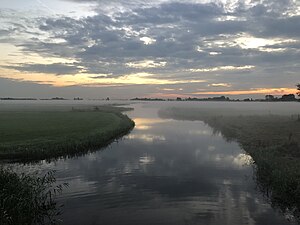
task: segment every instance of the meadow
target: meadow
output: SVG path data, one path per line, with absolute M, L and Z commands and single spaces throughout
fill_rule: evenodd
M 202 121 L 214 129 L 214 133 L 221 133 L 224 138 L 228 141 L 236 141 L 252 157 L 255 167 L 255 178 L 257 182 L 257 186 L 267 198 L 274 207 L 285 213 L 292 214 L 300 222 L 300 127 L 300 115 L 279 115 L 268 113 L 263 114 L 247 111 L 225 109 L 213 110 L 209 109 L 181 108 L 168 108 L 160 111 L 160 116 L 164 118 L 171 118 L 179 120 L 198 120 Z
M 105 146 L 113 140 L 128 132 L 134 126 L 134 122 L 120 112 L 128 109 L 122 108 L 104 106 L 106 107 L 88 107 L 70 108 L 70 110 L 58 111 L 53 111 L 49 110 L 45 111 L 4 111 L 0 112 L 0 159 L 43 159 L 84 152 Z
M 30 108 L 33 110 L 6 110 L 0 111 L 0 159 L 7 159 L 11 161 L 22 160 L 20 161 L 47 159 L 78 154 L 83 154 L 89 151 L 103 147 L 131 130 L 134 126 L 134 122 L 121 112 L 130 108 L 106 106 L 79 106 L 75 107 L 65 107 L 60 110 L 53 108 L 48 108 L 40 111 L 35 108 Z M 56 181 L 53 170 L 49 172 L 42 177 L 34 174 L 18 173 L 0 164 L 0 224 L 7 225 L 57 224 L 56 217 L 60 212 L 55 199 L 55 195 L 61 192 L 66 184 L 54 186 Z

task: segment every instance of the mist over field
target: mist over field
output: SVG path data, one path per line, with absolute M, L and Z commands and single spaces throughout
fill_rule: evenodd
M 253 114 L 287 114 L 285 115 L 298 114 L 300 111 L 300 104 L 297 102 L 240 102 L 180 102 L 176 101 L 166 102 L 154 102 L 132 101 L 125 101 L 113 100 L 109 101 L 91 100 L 75 101 L 71 100 L 57 101 L 44 101 L 0 101 L 0 111 L 5 111 L 14 110 L 18 111 L 27 110 L 59 110 L 57 109 L 64 110 L 69 109 L 72 107 L 80 106 L 111 105 L 128 105 L 132 104 L 145 103 L 145 107 L 149 106 L 161 109 L 173 107 L 191 110 L 196 109 L 211 110 L 211 111 L 228 113 Z

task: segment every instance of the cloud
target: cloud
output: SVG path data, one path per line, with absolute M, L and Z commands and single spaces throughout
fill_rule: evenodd
M 24 72 L 28 72 L 45 73 L 53 74 L 57 75 L 74 74 L 78 73 L 79 72 L 79 68 L 78 67 L 71 64 L 53 63 L 55 64 L 23 64 L 15 66 L 3 66 L 3 68 L 10 69 L 12 69 Z
M 126 63 L 126 66 L 133 68 L 156 68 L 165 67 L 167 63 L 168 62 L 162 61 L 145 60 L 141 61 L 130 62 Z
M 142 0 L 126 1 L 116 1 L 94 0 L 94 15 L 77 19 L 65 16 L 43 17 L 33 20 L 16 19 L 16 23 L 5 13 L 6 24 L 0 33 L 6 43 L 11 35 L 17 42 L 12 43 L 24 54 L 37 54 L 41 57 L 48 58 L 56 57 L 70 60 L 77 63 L 66 64 L 62 63 L 45 64 L 33 62 L 22 64 L 10 62 L 10 66 L 5 67 L 25 72 L 47 73 L 58 75 L 79 73 L 95 80 L 99 83 L 105 83 L 110 78 L 116 83 L 129 83 L 123 81 L 124 77 L 132 78 L 131 74 L 151 74 L 151 78 L 148 84 L 159 85 L 166 81 L 169 86 L 172 82 L 207 81 L 212 85 L 203 84 L 202 88 L 213 89 L 221 86 L 212 84 L 225 84 L 230 83 L 232 89 L 255 88 L 265 85 L 276 87 L 280 85 L 290 85 L 297 81 L 298 69 L 300 65 L 300 16 L 299 3 L 291 0 L 277 1 L 264 0 L 260 1 L 204 1 L 192 0 L 180 1 L 164 0 L 152 2 L 147 2 Z M 87 1 L 75 0 L 73 2 L 83 3 Z M 191 86 L 184 84 L 186 88 Z
M 259 94 L 269 94 L 280 95 L 294 93 L 297 91 L 295 89 L 281 88 L 255 88 L 257 89 L 244 90 L 226 91 L 217 91 L 207 92 L 205 91 L 193 93 L 195 95 L 242 95 Z
M 217 87 L 231 87 L 231 84 L 225 83 L 211 83 L 213 84 L 209 84 L 208 86 Z
M 223 66 L 211 68 L 192 69 L 191 69 L 188 71 L 195 72 L 209 72 L 222 71 L 226 71 L 243 70 L 249 70 L 254 68 L 256 67 L 251 65 L 247 65 L 245 66 Z

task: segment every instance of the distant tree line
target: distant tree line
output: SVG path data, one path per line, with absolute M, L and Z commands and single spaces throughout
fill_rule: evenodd
M 159 98 L 139 98 L 137 97 L 129 100 L 136 101 L 167 101 L 165 99 Z
M 286 95 L 282 95 L 282 97 L 276 97 L 272 95 L 266 95 L 265 98 L 266 101 L 297 101 L 297 100 L 294 94 L 284 94 Z
M 298 101 L 298 100 L 294 94 L 285 94 L 280 97 L 276 97 L 272 95 L 266 95 L 265 97 L 265 101 Z M 297 89 L 297 94 L 300 98 L 300 83 L 296 85 Z
M 259 102 L 266 101 L 270 102 L 273 101 L 298 101 L 294 94 L 285 94 L 280 97 L 276 97 L 272 95 L 267 95 L 266 94 L 265 99 L 258 99 L 248 98 L 240 100 L 241 99 L 230 99 L 230 98 L 225 96 L 221 96 L 205 98 L 188 97 L 188 98 L 177 97 L 176 99 L 172 99 L 152 98 L 134 98 L 130 100 L 137 101 L 137 100 L 140 101 L 243 101 L 247 102 L 254 101 L 261 101 Z
M 0 98 L 0 100 L 37 100 L 39 99 L 33 98 L 18 98 L 4 97 L 5 98 Z
M 279 101 L 284 102 L 295 101 L 299 101 L 294 94 L 285 94 L 280 97 L 277 97 L 273 95 L 266 95 L 264 99 L 257 99 L 247 98 L 242 100 L 238 99 L 231 99 L 228 97 L 223 96 L 204 98 L 189 97 L 187 98 L 177 97 L 176 99 L 172 99 L 152 98 L 134 98 L 130 100 L 150 101 L 243 101 L 247 102 L 254 101 L 265 101 L 272 102 Z M 297 94 L 300 98 L 300 83 L 296 85 L 297 87 Z
M 219 96 L 217 97 L 201 98 L 194 98 L 196 97 L 192 98 L 190 97 L 183 99 L 179 97 L 178 96 L 176 100 L 179 101 L 234 101 L 232 100 L 228 97 L 223 96 Z

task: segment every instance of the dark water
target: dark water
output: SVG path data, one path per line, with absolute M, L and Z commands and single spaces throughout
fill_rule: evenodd
M 68 182 L 69 186 L 58 200 L 65 204 L 61 218 L 64 225 L 131 224 L 177 224 L 230 225 L 254 224 L 265 225 L 288 224 L 283 216 L 273 210 L 257 189 L 253 177 L 253 168 L 249 163 L 250 159 L 244 153 L 236 143 L 228 143 L 219 135 L 213 134 L 212 129 L 201 122 L 180 121 L 161 119 L 157 116 L 157 108 L 137 103 L 133 112 L 127 114 L 136 121 L 136 127 L 130 134 L 103 150 L 80 157 L 48 163 L 44 162 L 26 167 L 34 170 L 38 169 L 44 171 L 51 169 L 57 170 L 58 182 Z

